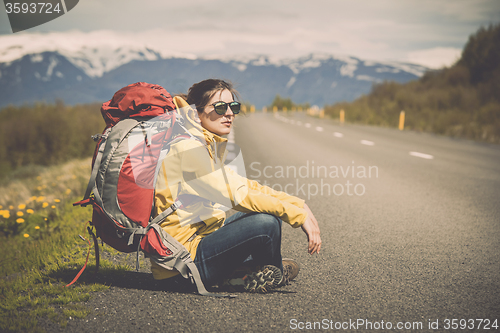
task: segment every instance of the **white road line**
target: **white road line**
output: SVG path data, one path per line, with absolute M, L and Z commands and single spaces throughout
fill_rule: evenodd
M 375 145 L 375 143 L 371 141 L 365 140 L 361 140 L 360 143 L 364 145 L 373 146 Z
M 343 134 L 338 132 L 334 132 L 333 134 L 335 137 L 342 138 L 344 135 Z
M 412 152 L 408 153 L 412 156 L 413 156 L 426 159 L 434 159 L 434 156 L 427 154 L 416 152 Z
M 324 129 L 323 128 L 318 126 L 317 128 L 316 126 L 316 130 L 320 132 L 322 132 Z
M 311 124 L 310 123 L 306 123 L 305 126 L 306 128 L 310 128 L 311 126 Z

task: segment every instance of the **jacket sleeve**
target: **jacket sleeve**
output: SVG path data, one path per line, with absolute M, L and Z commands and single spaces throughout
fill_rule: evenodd
M 305 210 L 287 201 L 283 201 L 276 197 L 250 188 L 246 197 L 236 205 L 233 209 L 244 212 L 258 212 L 271 214 L 276 216 L 288 223 L 293 227 L 296 228 L 303 225 L 307 217 L 307 214 Z
M 243 212 L 260 212 L 275 215 L 294 227 L 299 227 L 305 222 L 307 215 L 299 198 L 293 198 L 285 193 L 278 193 L 274 195 L 266 193 L 264 187 L 239 175 L 226 166 L 222 168 L 216 166 L 203 145 L 195 140 L 187 140 L 182 150 L 183 192 L 201 197 L 203 199 L 212 201 Z
M 251 188 L 259 191 L 263 193 L 268 194 L 280 200 L 280 201 L 284 201 L 294 205 L 300 208 L 303 208 L 304 206 L 305 201 L 304 200 L 294 196 L 290 195 L 285 192 L 275 190 L 270 187 L 259 184 L 257 181 L 253 180 L 248 180 L 249 186 Z

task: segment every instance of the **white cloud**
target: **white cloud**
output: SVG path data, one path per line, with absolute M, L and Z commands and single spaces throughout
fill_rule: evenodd
M 451 66 L 460 58 L 462 50 L 457 48 L 445 47 L 438 47 L 434 48 L 409 52 L 407 55 L 407 61 L 411 63 L 419 64 L 433 69 L 437 69 Z

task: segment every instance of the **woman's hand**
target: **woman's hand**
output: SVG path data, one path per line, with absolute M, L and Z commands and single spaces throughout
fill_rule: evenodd
M 321 245 L 320 230 L 317 221 L 308 206 L 304 202 L 304 208 L 307 212 L 307 216 L 306 220 L 302 226 L 301 225 L 302 230 L 306 233 L 308 240 L 308 251 L 310 254 L 319 253 L 320 251 Z

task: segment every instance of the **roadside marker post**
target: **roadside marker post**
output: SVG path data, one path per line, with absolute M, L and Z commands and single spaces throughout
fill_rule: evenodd
M 403 130 L 404 129 L 405 115 L 405 111 L 401 111 L 400 113 L 399 126 L 399 130 Z

